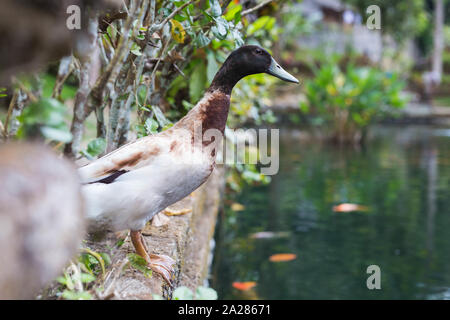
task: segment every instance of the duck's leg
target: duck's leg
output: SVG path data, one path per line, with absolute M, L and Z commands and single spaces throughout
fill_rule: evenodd
M 131 230 L 130 235 L 132 242 L 137 254 L 144 258 L 148 263 L 149 267 L 155 272 L 160 274 L 166 280 L 169 285 L 171 285 L 171 279 L 174 271 L 171 265 L 175 264 L 175 260 L 165 255 L 149 254 L 140 230 L 136 231 Z

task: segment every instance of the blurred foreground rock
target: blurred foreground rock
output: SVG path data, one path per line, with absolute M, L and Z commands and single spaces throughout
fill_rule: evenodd
M 5 49 L 0 51 L 0 84 L 7 83 L 11 75 L 16 75 L 22 72 L 30 72 L 38 70 L 42 66 L 46 66 L 49 62 L 56 61 L 70 53 L 76 42 L 83 42 L 87 34 L 87 28 L 86 17 L 94 11 L 105 12 L 110 9 L 118 7 L 122 2 L 118 0 L 2 0 L 0 14 L 0 47 Z M 82 21 L 80 30 L 71 30 L 67 28 L 66 22 L 70 15 L 66 9 L 71 5 L 76 5 L 80 8 Z
M 1 254 L 0 275 L 0 299 L 31 299 L 35 297 L 38 291 L 61 273 L 64 267 L 76 252 L 84 235 L 85 228 L 84 223 L 83 205 L 78 177 L 74 165 L 59 157 L 46 147 L 37 145 L 25 144 L 7 144 L 0 146 L 0 250 Z

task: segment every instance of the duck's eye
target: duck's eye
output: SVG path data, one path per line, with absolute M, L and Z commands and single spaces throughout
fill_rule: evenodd
M 256 49 L 255 52 L 257 54 L 262 54 L 262 50 L 260 49 Z

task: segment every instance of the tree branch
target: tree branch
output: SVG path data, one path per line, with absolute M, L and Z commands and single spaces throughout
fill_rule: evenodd
M 258 10 L 259 9 L 268 4 L 272 2 L 274 0 L 266 0 L 264 1 L 252 8 L 245 10 L 241 12 L 241 16 L 244 16 Z
M 122 36 L 121 36 L 114 55 L 106 69 L 101 76 L 97 81 L 92 90 L 92 97 L 94 100 L 94 105 L 99 105 L 102 103 L 104 90 L 106 86 L 112 87 L 116 80 L 122 64 L 125 59 L 129 51 L 129 34 L 132 27 L 132 24 L 136 17 L 138 12 L 136 0 L 131 0 L 130 14 L 127 19 L 124 25 L 123 30 Z
M 71 55 L 62 58 L 59 67 L 55 83 L 52 94 L 52 98 L 58 98 L 60 97 L 63 85 L 67 78 L 70 74 L 72 70 L 72 57 Z
M 80 81 L 78 90 L 75 97 L 72 123 L 71 124 L 72 141 L 66 144 L 64 150 L 65 155 L 71 158 L 76 158 L 79 150 L 83 135 L 84 126 L 84 122 L 92 110 L 88 102 L 88 98 L 91 92 L 89 74 L 92 64 L 91 54 L 96 51 L 95 47 L 97 43 L 97 36 L 98 20 L 97 16 L 94 16 L 89 19 L 89 24 L 88 31 L 89 29 L 91 43 L 88 51 L 84 56 L 80 69 Z
M 177 14 L 186 7 L 195 2 L 199 0 L 192 0 L 184 4 L 176 9 L 159 24 L 155 25 L 152 29 L 153 33 L 155 31 L 161 30 L 165 25 L 168 22 Z

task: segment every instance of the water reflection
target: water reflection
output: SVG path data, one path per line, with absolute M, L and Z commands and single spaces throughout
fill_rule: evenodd
M 221 299 L 241 298 L 282 299 L 441 299 L 449 297 L 450 285 L 450 182 L 450 140 L 447 129 L 421 126 L 379 127 L 372 130 L 369 143 L 359 149 L 301 142 L 296 131 L 285 129 L 280 130 L 280 171 L 268 186 L 248 187 L 239 195 L 231 199 L 244 205 L 246 211 L 234 212 L 226 208 L 216 232 L 217 243 L 214 260 L 212 286 L 217 290 Z M 373 264 L 381 266 L 381 290 L 368 290 L 366 286 L 366 267 Z M 368 212 L 339 213 L 331 211 L 334 205 L 347 202 L 369 206 Z M 267 258 L 274 253 L 294 253 L 298 257 L 295 261 L 274 263 Z M 256 281 L 259 285 L 246 292 L 240 292 L 232 288 L 232 281 Z M 289 237 L 251 237 L 252 234 L 263 231 L 284 232 Z

